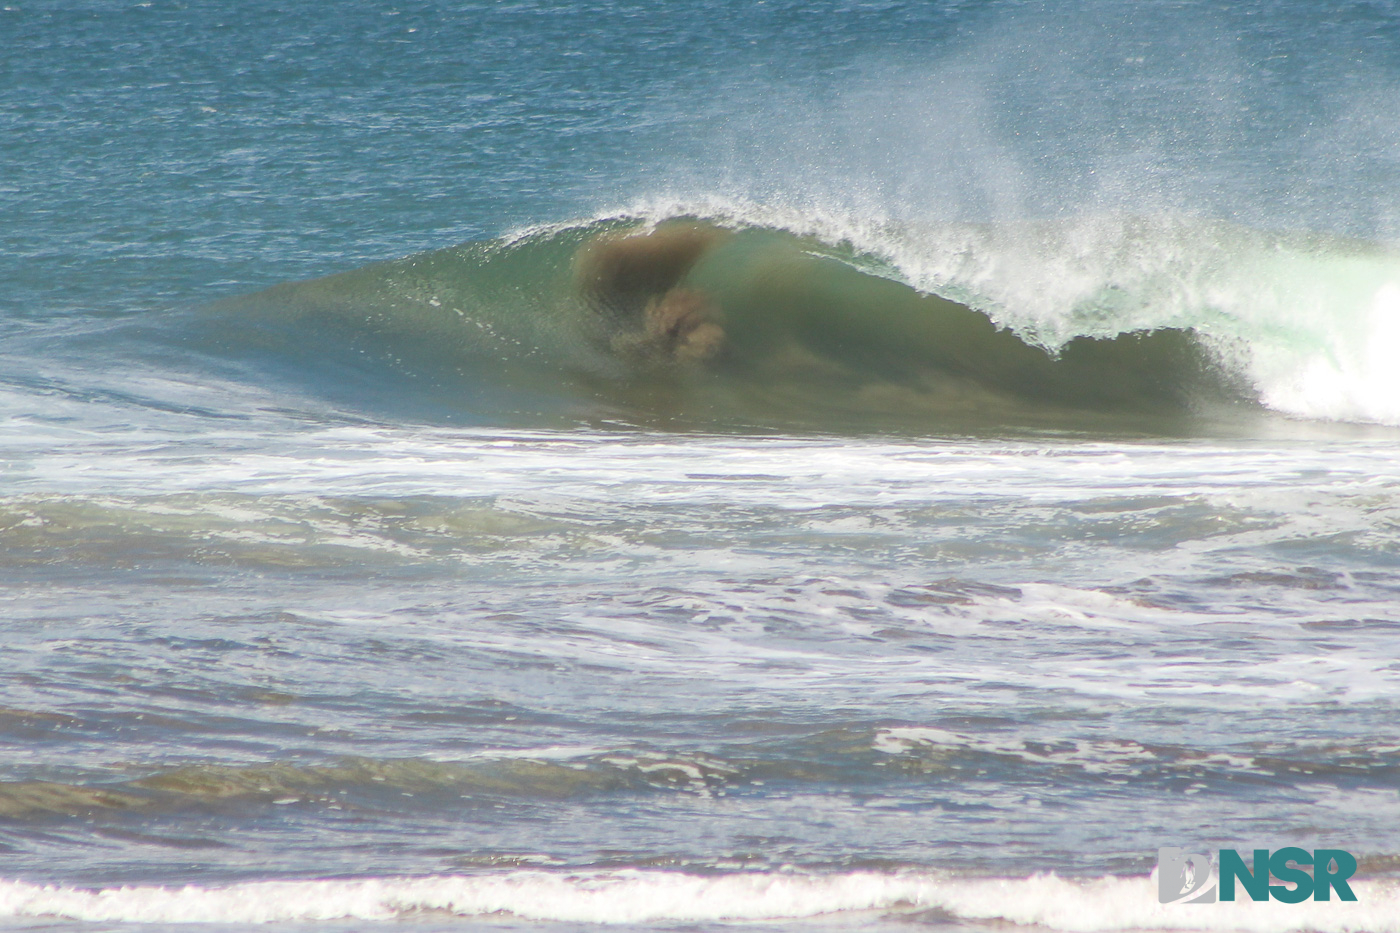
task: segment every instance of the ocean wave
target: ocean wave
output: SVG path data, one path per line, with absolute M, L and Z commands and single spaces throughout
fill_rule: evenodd
M 813 250 L 857 269 L 966 306 L 1027 343 L 1058 355 L 1077 341 L 1117 341 L 1124 336 L 1176 331 L 1192 335 L 1226 376 L 1215 386 L 1294 417 L 1400 425 L 1400 387 L 1388 362 L 1400 349 L 1400 251 L 1382 244 L 1326 234 L 1261 230 L 1222 221 L 1181 215 L 1079 214 L 1060 219 L 995 223 L 921 224 L 884 217 L 713 198 L 640 202 L 623 211 L 600 214 L 592 223 L 614 222 L 619 216 L 653 226 L 674 217 L 699 217 L 732 229 L 771 228 L 820 245 Z M 1181 383 L 1158 383 L 1180 399 Z
M 1390 280 L 1400 281 L 1400 259 L 1375 246 L 1319 238 L 1290 237 L 1175 218 L 1104 218 L 1053 224 L 930 228 L 797 215 L 743 204 L 646 205 L 588 221 L 538 228 L 272 289 L 208 308 L 182 340 L 315 385 L 354 402 L 487 422 L 527 423 L 534 416 L 672 427 L 911 429 L 989 425 L 1142 427 L 1158 431 L 1226 413 L 1257 412 L 1259 401 L 1287 414 L 1358 421 L 1394 422 L 1385 368 L 1371 357 L 1386 328 Z
M 178 923 L 255 923 L 339 920 L 391 921 L 432 910 L 470 918 L 503 914 L 525 919 L 606 924 L 777 920 L 866 911 L 916 914 L 935 910 L 963 920 L 997 920 L 1064 931 L 1153 930 L 1222 930 L 1285 933 L 1292 931 L 1389 933 L 1400 928 L 1400 888 L 1387 881 L 1352 881 L 1358 901 L 1297 904 L 1240 902 L 1190 906 L 1158 904 L 1154 878 L 1110 876 L 1079 881 L 1050 874 L 1021 878 L 959 878 L 932 872 L 853 872 L 826 874 L 744 872 L 703 876 L 671 872 L 626 869 L 580 872 L 516 870 L 484 875 L 346 880 L 260 881 L 217 887 L 128 886 L 92 889 L 0 880 L 0 917 L 57 917 L 95 922 Z
M 130 779 L 67 783 L 34 780 L 0 781 L 0 818 L 24 821 L 234 808 L 252 812 L 293 805 L 306 810 L 409 810 L 621 796 L 680 795 L 698 798 L 761 795 L 774 786 L 794 790 L 853 783 L 871 787 L 943 785 L 948 794 L 993 810 L 1004 804 L 966 792 L 962 785 L 973 776 L 993 775 L 1006 780 L 1055 781 L 1057 785 L 1121 785 L 1126 778 L 1138 789 L 1228 792 L 1243 782 L 1346 781 L 1381 786 L 1393 781 L 1400 761 L 1400 746 L 1379 739 L 1353 743 L 1252 742 L 1202 748 L 1108 737 L 1082 738 L 1030 730 L 940 725 L 877 725 L 855 722 L 811 734 L 774 739 L 763 747 L 741 743 L 703 750 L 689 748 L 564 746 L 481 749 L 408 758 L 343 757 L 315 764 L 292 761 L 252 764 L 190 763 Z

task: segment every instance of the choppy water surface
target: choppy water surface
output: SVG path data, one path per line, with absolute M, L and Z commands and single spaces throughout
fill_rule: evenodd
M 1392 205 L 1396 17 L 1388 4 L 1348 6 L 1323 18 L 1311 5 L 958 5 L 352 4 L 336 15 L 264 5 L 54 3 L 0 11 L 4 250 L 0 263 L 0 927 L 58 929 L 364 929 L 389 920 L 425 928 L 991 929 L 1003 921 L 1060 929 L 1398 930 L 1400 660 L 1399 256 Z M 1163 846 L 1344 848 L 1359 858 L 1358 904 L 1160 906 L 1150 873 Z

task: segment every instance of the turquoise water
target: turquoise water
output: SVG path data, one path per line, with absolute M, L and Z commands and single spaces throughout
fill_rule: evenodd
M 1040 3 L 343 4 L 252 3 L 14 3 L 0 11 L 0 409 L 0 927 L 75 929 L 367 929 L 390 921 L 435 929 L 943 928 L 1397 930 L 1397 623 L 1400 510 L 1400 214 L 1395 213 L 1400 21 L 1392 4 Z M 1341 847 L 1359 858 L 1358 904 L 1160 906 L 1151 873 L 1159 848 Z

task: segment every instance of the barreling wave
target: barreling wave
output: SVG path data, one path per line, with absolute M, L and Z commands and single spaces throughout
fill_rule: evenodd
M 351 399 L 477 422 L 609 421 L 688 428 L 911 429 L 1006 425 L 1164 429 L 1272 410 L 1308 418 L 1400 424 L 1400 384 L 1387 358 L 1400 349 L 1400 255 L 1375 245 L 1326 237 L 1270 234 L 1214 222 L 1169 218 L 1098 217 L 1061 222 L 927 227 L 800 215 L 743 204 L 657 204 L 589 221 L 531 229 L 495 241 L 469 243 L 221 302 L 204 318 L 199 345 L 242 356 Z
M 57 917 L 96 922 L 180 923 L 255 923 L 338 920 L 393 921 L 432 911 L 467 917 L 506 915 L 531 920 L 616 924 L 783 920 L 872 911 L 967 921 L 1003 921 L 1064 931 L 1161 930 L 1219 930 L 1287 933 L 1291 931 L 1392 933 L 1400 930 L 1400 888 L 1386 881 L 1352 881 L 1357 902 L 1256 903 L 1251 901 L 1186 906 L 1158 904 L 1154 878 L 1110 876 L 1082 881 L 1041 874 L 1026 878 L 963 878 L 928 871 L 815 873 L 785 872 L 741 872 L 706 875 L 624 869 L 579 872 L 518 870 L 490 874 L 349 880 L 259 881 L 216 887 L 130 886 L 95 890 L 0 880 L 0 918 Z

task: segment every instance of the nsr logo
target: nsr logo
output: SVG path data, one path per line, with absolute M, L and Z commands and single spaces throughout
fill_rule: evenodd
M 1285 903 L 1299 903 L 1311 898 L 1316 901 L 1330 901 L 1333 888 L 1342 902 L 1357 900 L 1347 881 L 1357 870 L 1357 862 L 1351 854 L 1339 849 L 1318 849 L 1311 852 L 1294 846 L 1271 851 L 1264 849 L 1253 849 L 1253 870 L 1247 867 L 1237 850 L 1219 850 L 1218 862 L 1207 855 L 1189 852 L 1183 848 L 1165 847 L 1159 849 L 1158 870 L 1159 901 L 1164 904 L 1183 903 L 1214 903 L 1218 901 L 1229 902 L 1236 900 L 1236 883 L 1242 886 L 1252 901 L 1267 901 L 1270 897 Z M 1298 866 L 1312 866 L 1311 874 Z M 1270 884 L 1271 877 L 1281 883 Z

